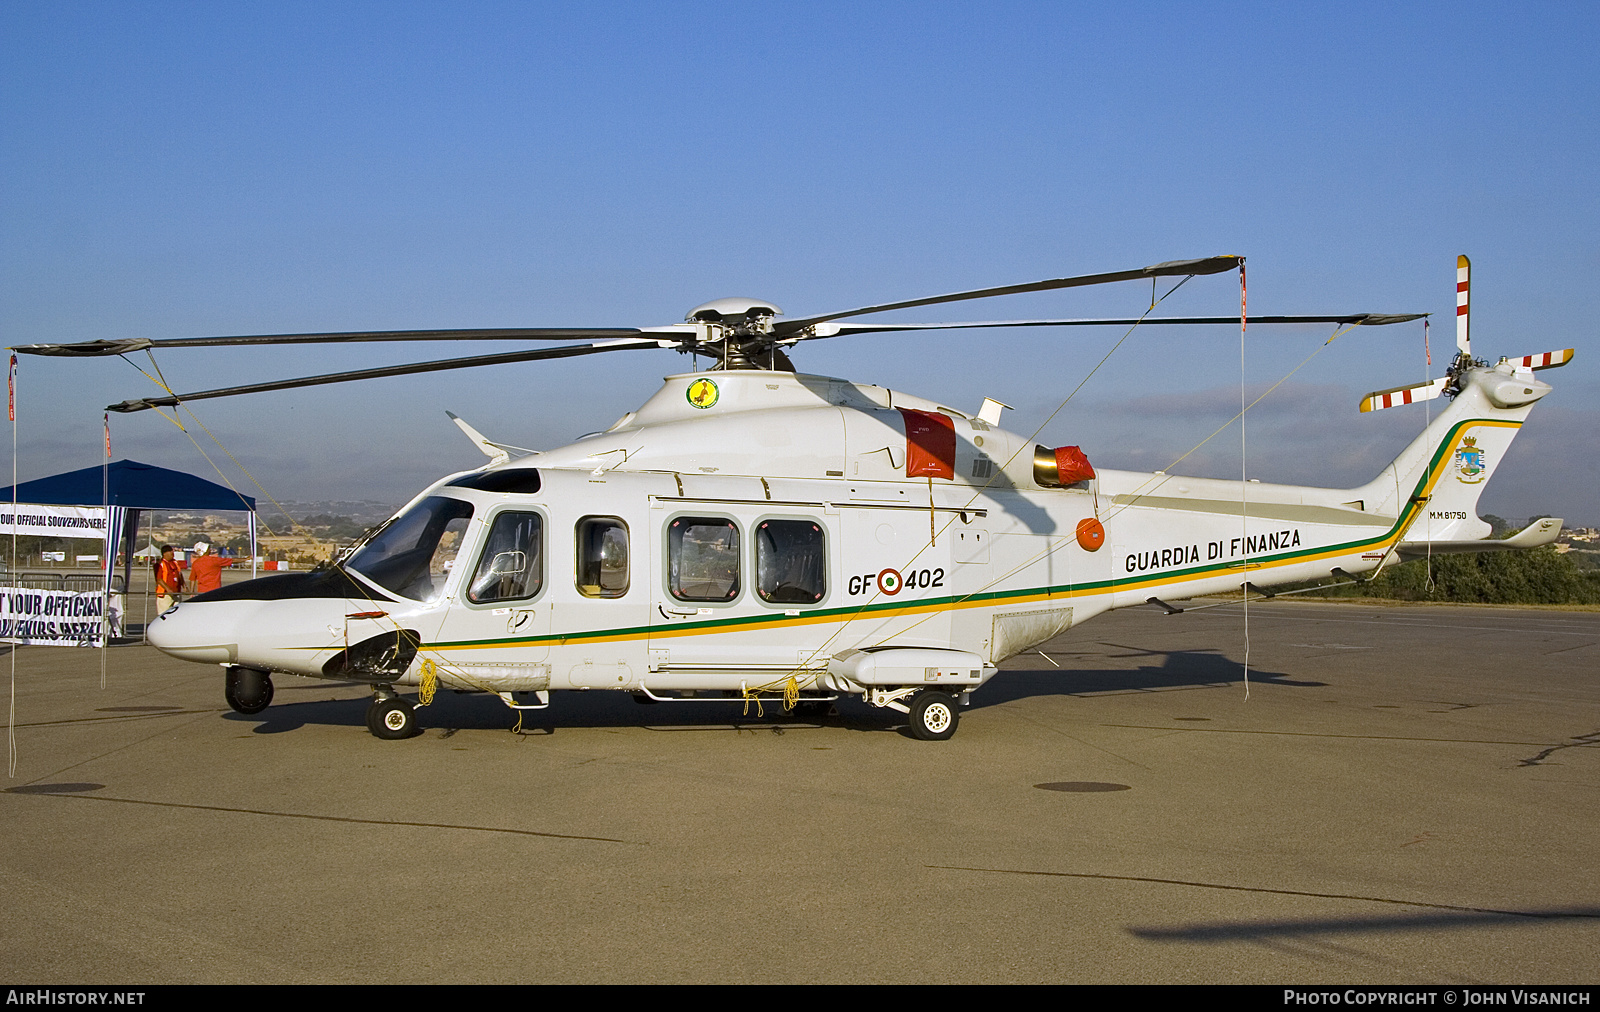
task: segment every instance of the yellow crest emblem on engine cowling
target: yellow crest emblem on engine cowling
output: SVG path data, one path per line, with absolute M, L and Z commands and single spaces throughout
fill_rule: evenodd
M 700 378 L 691 383 L 688 388 L 686 394 L 688 402 L 696 408 L 705 409 L 714 406 L 718 401 L 720 394 L 717 384 L 712 380 L 705 378 Z

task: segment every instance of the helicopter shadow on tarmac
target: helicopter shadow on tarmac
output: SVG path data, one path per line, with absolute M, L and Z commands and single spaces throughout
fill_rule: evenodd
M 1041 665 L 1024 668 L 1005 668 L 972 696 L 971 708 L 976 709 L 1038 696 L 1061 696 L 1219 688 L 1243 682 L 1245 673 L 1240 662 L 1213 650 L 1186 650 L 1164 651 L 1106 643 L 1100 645 L 1124 652 L 1086 651 L 1046 652 L 1044 658 L 1032 650 L 1011 660 L 1012 665 L 1037 659 Z M 1288 673 L 1251 669 L 1248 676 L 1253 683 L 1305 688 L 1325 686 L 1327 682 L 1293 679 Z M 1144 664 L 1134 668 L 1072 667 L 1074 658 L 1142 657 L 1159 658 L 1159 663 Z M 1048 661 L 1062 666 L 1058 667 L 1043 666 Z
M 790 729 L 839 727 L 862 731 L 903 732 L 903 718 L 893 711 L 872 708 L 859 700 L 842 698 L 826 716 L 812 711 L 787 713 L 775 702 L 710 701 L 639 704 L 630 694 L 610 691 L 554 693 L 550 709 L 524 711 L 521 732 L 534 735 L 553 734 L 563 729 L 632 727 L 661 732 L 704 730 L 783 732 Z M 1048 655 L 1063 666 L 1004 670 L 972 695 L 970 711 L 1030 698 L 1226 687 L 1243 681 L 1243 670 L 1238 661 L 1211 650 L 1160 651 L 1105 643 L 1118 653 L 1061 651 Z M 257 715 L 226 713 L 223 719 L 254 724 L 255 734 L 291 732 L 309 724 L 364 728 L 368 697 L 279 702 Z M 515 714 L 490 695 L 441 691 L 430 706 L 420 709 L 417 718 L 425 733 L 450 735 L 463 730 L 507 730 L 517 723 Z M 1149 657 L 1160 661 L 1131 668 L 1072 668 L 1075 657 Z M 1295 679 L 1285 673 L 1252 669 L 1249 677 L 1254 683 L 1309 688 L 1328 684 L 1320 681 Z M 284 686 L 291 692 L 318 692 L 326 685 Z M 1029 654 L 1010 662 L 1026 661 Z
M 549 709 L 524 711 L 520 733 L 534 736 L 554 734 L 569 728 L 639 728 L 657 732 L 702 731 L 782 733 L 831 726 L 863 731 L 895 731 L 904 721 L 893 711 L 876 710 L 855 700 L 841 700 L 843 709 L 826 715 L 812 711 L 784 712 L 781 703 L 764 698 L 759 709 L 753 700 L 747 708 L 741 700 L 639 704 L 629 693 L 609 691 L 572 691 L 555 693 Z M 253 725 L 254 734 L 274 734 L 295 731 L 309 725 L 341 726 L 364 731 L 368 696 L 354 698 L 280 702 L 255 715 L 226 712 L 222 719 Z M 517 715 L 493 696 L 481 693 L 458 693 L 441 690 L 431 705 L 418 709 L 417 720 L 423 734 L 433 737 L 471 730 L 507 731 L 517 725 Z M 304 686 L 311 691 L 322 686 Z

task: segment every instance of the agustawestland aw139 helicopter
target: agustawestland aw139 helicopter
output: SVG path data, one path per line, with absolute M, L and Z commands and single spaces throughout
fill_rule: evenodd
M 490 462 L 437 481 L 327 567 L 229 585 L 178 604 L 150 624 L 148 640 L 172 657 L 224 666 L 226 699 L 235 710 L 254 714 L 271 703 L 273 671 L 373 684 L 367 726 L 380 739 L 417 734 L 416 705 L 396 692 L 414 686 L 424 704 L 438 687 L 493 693 L 518 710 L 548 707 L 551 690 L 620 690 L 647 701 L 766 700 L 816 708 L 848 694 L 907 716 L 915 738 L 949 739 L 970 693 L 996 674 L 997 664 L 1107 610 L 1235 591 L 1334 577 L 1353 579 L 1415 554 L 1530 548 L 1555 539 L 1561 520 L 1543 519 L 1508 540 L 1492 540 L 1474 505 L 1535 402 L 1551 390 L 1532 373 L 1570 360 L 1572 350 L 1489 364 L 1470 353 L 1466 258 L 1459 259 L 1458 355 L 1440 380 L 1371 394 L 1362 411 L 1444 396 L 1451 402 L 1374 480 L 1353 489 L 1305 487 L 1094 468 L 1077 446 L 1047 448 L 999 426 L 1004 404 L 989 398 L 972 413 L 887 388 L 795 371 L 789 355 L 802 342 L 850 334 L 958 328 L 1226 323 L 1239 318 L 1070 319 L 914 324 L 848 322 L 867 314 L 1033 291 L 1242 271 L 1242 257 L 1223 256 L 965 292 L 793 318 L 760 299 L 725 298 L 696 307 L 681 324 L 636 329 L 383 332 L 90 342 L 17 348 L 36 354 L 107 355 L 170 347 L 473 339 L 583 342 L 130 401 L 111 409 L 133 411 L 223 396 L 430 371 L 662 347 L 712 357 L 713 368 L 669 377 L 654 396 L 606 430 L 539 453 L 492 441 L 456 418 Z M 1324 317 L 1252 317 L 1249 322 L 1397 323 L 1420 316 L 1356 314 Z

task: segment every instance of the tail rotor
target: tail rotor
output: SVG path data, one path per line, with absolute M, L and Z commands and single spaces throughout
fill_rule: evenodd
M 1471 264 L 1467 255 L 1457 257 L 1457 321 L 1456 330 L 1458 353 L 1444 377 L 1417 384 L 1412 384 L 1367 394 L 1360 402 L 1360 411 L 1367 412 L 1444 397 L 1453 398 L 1460 393 L 1466 372 L 1476 366 L 1490 368 L 1491 362 L 1474 359 L 1471 348 L 1470 331 L 1470 286 Z M 1501 371 L 1530 380 L 1534 371 L 1562 366 L 1572 359 L 1575 350 L 1568 349 L 1499 360 Z

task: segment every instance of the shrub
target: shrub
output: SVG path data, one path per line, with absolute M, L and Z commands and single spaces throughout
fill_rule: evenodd
M 1600 571 L 1581 571 L 1567 558 L 1548 545 L 1536 549 L 1440 555 L 1427 559 L 1418 559 L 1389 568 L 1374 579 L 1352 586 L 1332 588 L 1318 596 L 1372 597 L 1403 600 L 1495 604 L 1600 604 Z

